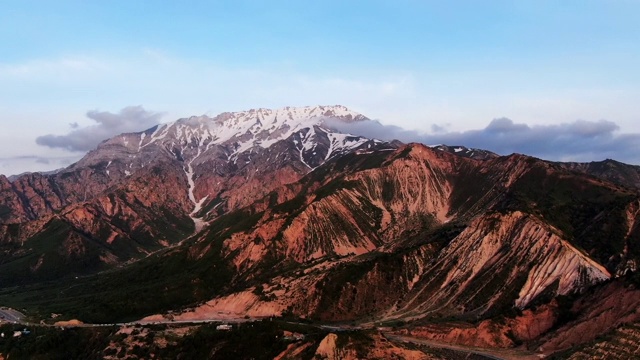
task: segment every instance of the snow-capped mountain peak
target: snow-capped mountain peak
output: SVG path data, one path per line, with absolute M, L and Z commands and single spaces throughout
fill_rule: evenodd
M 383 142 L 349 134 L 342 133 L 332 129 L 327 120 L 348 122 L 369 121 L 367 117 L 340 105 L 328 106 L 288 107 L 277 109 L 255 109 L 237 112 L 225 112 L 214 117 L 204 116 L 194 116 L 159 125 L 139 133 L 122 134 L 106 141 L 79 162 L 77 166 L 89 166 L 104 163 L 126 162 L 126 176 L 153 162 L 162 154 L 184 163 L 186 168 L 207 162 L 214 158 L 230 162 L 236 164 L 242 156 L 244 163 L 257 157 L 248 154 L 264 153 L 265 151 L 295 153 L 300 163 L 309 169 L 313 169 L 333 157 L 363 147 L 372 148 Z M 269 149 L 276 144 L 280 144 L 275 150 Z M 107 166 L 110 176 L 114 174 Z
M 295 107 L 286 107 L 278 109 L 267 109 L 261 108 L 238 112 L 227 113 L 223 113 L 215 117 L 215 122 L 226 122 L 230 120 L 234 122 L 258 121 L 263 123 L 278 124 L 285 122 L 291 122 L 295 123 L 311 119 L 320 120 L 324 118 L 333 118 L 342 120 L 347 122 L 356 121 L 369 120 L 368 118 L 341 105 L 335 105 L 333 106 L 317 106 Z
M 236 153 L 244 151 L 256 146 L 267 148 L 301 130 L 321 126 L 326 119 L 330 119 L 349 122 L 370 120 L 368 118 L 341 105 L 331 106 L 287 107 L 279 109 L 253 109 L 245 111 L 220 114 L 212 118 L 205 116 L 195 116 L 160 125 L 150 131 L 140 133 L 139 149 L 160 141 L 164 142 L 168 139 L 175 144 L 188 144 L 197 143 L 201 146 L 218 145 L 232 143 Z
M 194 116 L 159 125 L 139 133 L 122 134 L 104 142 L 74 166 L 101 169 L 110 180 L 132 176 L 139 170 L 162 163 L 170 163 L 180 166 L 187 179 L 189 200 L 194 204 L 192 216 L 200 211 L 208 196 L 198 196 L 198 185 L 213 174 L 243 174 L 245 180 L 267 173 L 273 168 L 287 167 L 299 177 L 337 156 L 360 149 L 370 151 L 393 148 L 391 144 L 354 135 L 342 133 L 332 129 L 326 120 L 350 122 L 359 121 L 369 121 L 366 117 L 343 106 L 287 107 L 275 110 L 260 109 L 220 114 L 214 117 Z

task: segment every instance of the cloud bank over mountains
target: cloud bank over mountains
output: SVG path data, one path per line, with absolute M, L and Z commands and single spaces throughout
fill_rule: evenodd
M 447 131 L 446 127 L 433 124 L 429 133 L 406 129 L 395 125 L 385 125 L 378 121 L 370 121 L 350 123 L 328 120 L 329 125 L 343 132 L 385 140 L 399 140 L 405 142 L 418 142 L 430 145 L 444 144 L 489 150 L 502 155 L 520 153 L 537 157 L 547 160 L 588 162 L 603 160 L 609 158 L 636 165 L 640 164 L 640 154 L 637 150 L 640 145 L 640 133 L 618 134 L 619 126 L 614 122 L 606 120 L 590 121 L 582 120 L 566 123 L 547 125 L 531 125 L 515 122 L 508 118 L 495 118 L 485 128 L 462 131 Z M 74 123 L 70 132 L 64 135 L 44 135 L 36 139 L 37 144 L 50 147 L 63 149 L 74 152 L 86 152 L 93 149 L 102 141 L 122 133 L 142 131 L 160 123 L 163 113 L 145 110 L 142 106 L 128 106 L 116 113 L 105 111 L 89 111 L 86 116 L 94 121 L 95 125 L 82 127 Z
M 100 142 L 122 133 L 135 132 L 145 130 L 158 124 L 163 114 L 157 112 L 147 111 L 141 106 L 130 106 L 122 109 L 119 113 L 115 114 L 107 111 L 88 111 L 86 116 L 97 123 L 96 125 L 81 127 L 76 123 L 70 124 L 72 131 L 65 135 L 57 135 L 51 134 L 40 136 L 36 139 L 36 144 L 54 148 L 59 148 L 75 152 L 85 152 L 94 149 Z
M 569 123 L 531 126 L 523 123 L 517 123 L 507 118 L 499 118 L 492 120 L 485 128 L 456 132 L 449 132 L 443 127 L 436 125 L 432 126 L 432 133 L 424 133 L 408 130 L 392 125 L 384 125 L 377 121 L 353 123 L 330 122 L 331 126 L 339 130 L 353 134 L 387 140 L 397 139 L 404 142 L 418 142 L 430 145 L 442 144 L 478 148 L 492 151 L 501 155 L 520 153 L 537 157 L 547 160 L 588 162 L 603 160 L 609 158 L 636 165 L 640 164 L 640 154 L 638 150 L 640 143 L 640 133 L 617 134 L 618 126 L 615 122 L 605 120 L 593 121 L 579 120 Z
M 586 162 L 603 160 L 608 158 L 635 165 L 640 165 L 640 133 L 620 133 L 618 124 L 607 120 L 592 121 L 578 120 L 572 122 L 549 125 L 531 125 L 516 122 L 508 118 L 496 118 L 488 123 L 484 128 L 459 131 L 449 131 L 447 126 L 432 124 L 429 132 L 410 130 L 394 125 L 386 125 L 378 121 L 370 121 L 347 123 L 326 119 L 328 125 L 343 132 L 385 140 L 399 140 L 403 142 L 418 142 L 430 145 L 444 144 L 454 146 L 463 146 L 488 150 L 501 155 L 520 153 L 554 161 L 569 161 Z M 122 133 L 143 131 L 160 123 L 164 113 L 146 110 L 141 106 L 128 106 L 118 112 L 100 111 L 88 111 L 86 115 L 96 124 L 86 126 L 71 122 L 69 132 L 63 135 L 47 134 L 36 139 L 37 144 L 53 149 L 59 153 L 49 156 L 33 154 L 29 156 L 11 157 L 0 158 L 0 172 L 9 175 L 21 172 L 13 169 L 25 169 L 29 171 L 46 170 L 67 166 L 97 146 L 100 142 Z

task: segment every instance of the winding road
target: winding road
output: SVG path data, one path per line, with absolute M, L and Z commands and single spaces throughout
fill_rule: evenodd
M 424 339 L 407 336 L 403 336 L 387 333 L 382 334 L 391 341 L 417 344 L 433 348 L 452 350 L 469 354 L 478 355 L 489 359 L 500 360 L 538 360 L 545 357 L 543 354 L 535 354 L 513 349 L 495 349 L 479 348 L 461 345 L 447 343 Z
M 494 360 L 535 360 L 543 358 L 544 354 L 535 354 L 516 349 L 493 349 L 472 347 L 441 342 L 408 336 L 383 332 L 382 334 L 389 340 L 395 342 L 410 343 L 438 349 L 445 349 L 483 357 Z M 219 322 L 228 323 L 237 323 L 251 321 L 256 319 L 232 319 L 227 318 L 223 319 L 180 320 L 165 319 L 158 321 L 137 321 L 122 323 L 98 324 L 87 324 L 81 323 L 68 326 L 81 327 L 133 326 L 141 326 L 159 324 L 192 324 L 215 323 Z M 7 322 L 38 326 L 55 326 L 57 325 L 31 324 L 24 321 L 25 315 L 16 310 L 4 307 L 0 307 L 0 322 Z M 353 326 L 345 327 L 341 326 L 315 325 L 329 331 L 335 331 L 356 330 Z

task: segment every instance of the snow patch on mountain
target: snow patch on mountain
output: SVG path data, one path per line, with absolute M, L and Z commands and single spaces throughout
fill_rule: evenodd
M 254 109 L 246 111 L 222 113 L 214 117 L 204 116 L 194 116 L 159 125 L 142 132 L 124 134 L 106 141 L 80 161 L 76 166 L 100 166 L 110 181 L 116 181 L 121 177 L 131 176 L 137 171 L 159 161 L 177 161 L 185 175 L 188 188 L 188 200 L 193 206 L 190 216 L 198 224 L 198 215 L 210 199 L 197 198 L 202 184 L 197 180 L 209 178 L 206 172 L 213 168 L 222 174 L 246 167 L 256 159 L 272 162 L 293 161 L 293 167 L 304 173 L 300 165 L 311 171 L 336 156 L 364 147 L 371 149 L 384 142 L 340 132 L 330 125 L 339 122 L 350 123 L 370 120 L 364 116 L 341 105 L 336 106 L 288 107 L 278 109 Z M 114 164 L 106 164 L 114 160 Z
M 328 152 L 325 157 L 325 161 L 329 160 L 334 156 L 341 153 L 341 152 L 349 149 L 353 149 L 359 147 L 368 141 L 368 139 L 348 134 L 328 132 L 327 134 L 329 138 L 330 142 L 330 147 Z M 378 140 L 373 140 L 378 143 L 382 142 Z
M 268 109 L 254 109 L 246 111 L 231 113 L 223 113 L 213 118 L 202 116 L 178 120 L 158 127 L 152 135 L 147 138 L 145 133 L 140 133 L 140 149 L 162 140 L 172 133 L 177 143 L 190 144 L 197 140 L 201 146 L 234 142 L 234 150 L 233 157 L 254 147 L 268 148 L 277 142 L 286 139 L 295 133 L 304 129 L 313 129 L 313 125 L 321 125 L 325 119 L 330 118 L 348 122 L 369 120 L 362 115 L 352 111 L 343 106 L 289 107 L 274 110 Z M 304 146 L 313 146 L 308 144 Z

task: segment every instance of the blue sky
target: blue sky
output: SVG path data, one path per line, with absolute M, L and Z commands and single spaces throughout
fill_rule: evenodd
M 640 165 L 639 145 L 640 53 L 640 0 L 576 1 L 228 1 L 0 1 L 0 174 L 58 168 L 81 157 L 82 153 L 35 144 L 38 136 L 69 133 L 75 128 L 96 126 L 97 122 L 88 112 L 130 113 L 122 109 L 139 105 L 164 122 L 187 116 L 257 108 L 323 104 L 343 104 L 387 125 L 449 141 L 468 140 L 470 135 L 495 129 L 495 119 L 508 118 L 518 131 L 552 132 L 557 135 L 556 143 L 565 138 L 575 142 L 554 152 L 532 141 L 541 137 L 521 136 L 523 142 L 493 149 L 520 152 L 556 160 L 601 160 L 608 157 Z M 491 140 L 472 144 L 492 147 Z

